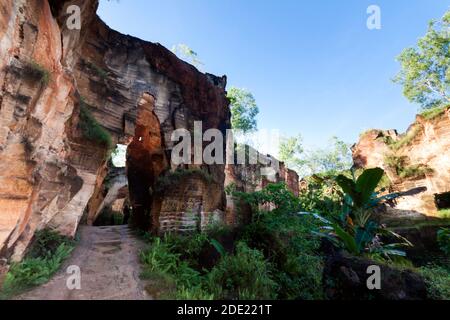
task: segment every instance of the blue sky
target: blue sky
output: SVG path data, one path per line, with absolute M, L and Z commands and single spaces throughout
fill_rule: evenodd
M 253 93 L 260 108 L 258 126 L 267 130 L 276 129 L 287 135 L 302 134 L 306 145 L 310 147 L 325 145 L 333 134 L 350 143 L 356 142 L 360 132 L 373 128 L 389 129 L 394 128 L 404 131 L 413 120 L 418 107 L 408 102 L 402 95 L 402 88 L 390 81 L 400 68 L 394 58 L 405 48 L 415 44 L 418 38 L 424 34 L 430 19 L 440 18 L 450 6 L 450 1 L 442 0 L 258 0 L 121 0 L 117 2 L 102 0 L 98 14 L 112 29 L 150 41 L 161 43 L 170 49 L 174 44 L 185 43 L 197 52 L 206 72 L 228 76 L 228 85 L 246 88 Z M 372 3 L 381 7 L 382 30 L 368 30 L 366 26 L 367 15 L 366 10 Z

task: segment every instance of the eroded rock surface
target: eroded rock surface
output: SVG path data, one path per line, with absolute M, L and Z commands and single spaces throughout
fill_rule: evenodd
M 245 161 L 239 161 L 243 164 L 233 164 L 227 165 L 225 171 L 226 175 L 225 182 L 225 187 L 231 187 L 237 191 L 244 192 L 251 192 L 260 191 L 269 184 L 274 183 L 279 183 L 284 182 L 290 191 L 297 196 L 299 195 L 299 177 L 296 172 L 286 167 L 284 163 L 279 161 L 270 155 L 264 155 L 251 148 L 247 155 Z M 249 205 L 237 199 L 231 194 L 227 194 L 227 201 L 226 220 L 228 224 L 243 224 L 248 223 L 252 213 Z M 269 207 L 260 209 L 268 210 L 273 209 Z M 236 160 L 240 157 L 235 153 Z
M 193 121 L 202 121 L 204 131 L 213 127 L 224 132 L 229 126 L 230 115 L 225 92 L 226 78 L 201 73 L 194 67 L 180 60 L 172 53 L 160 45 L 140 40 L 111 30 L 96 15 L 98 0 L 74 0 L 69 3 L 81 7 L 82 30 L 71 30 L 66 26 L 68 1 L 44 0 L 40 1 L 6 0 L 0 3 L 0 209 L 0 249 L 2 255 L 18 260 L 22 257 L 36 230 L 49 227 L 69 236 L 74 235 L 88 203 L 101 189 L 106 176 L 107 146 L 85 138 L 80 125 L 80 112 L 84 107 L 111 136 L 112 144 L 120 143 L 129 145 L 128 158 L 128 174 L 132 206 L 141 209 L 141 217 L 145 219 L 154 200 L 149 192 L 159 175 L 170 169 L 170 153 L 174 143 L 170 138 L 174 129 L 183 128 L 193 131 Z M 225 196 L 223 191 L 224 165 L 210 165 L 203 168 L 218 182 L 217 199 L 202 215 L 225 210 Z M 158 217 L 159 211 L 153 211 L 153 217 Z M 146 227 L 150 227 L 151 221 L 146 220 Z
M 428 216 L 439 216 L 438 209 L 450 208 L 450 159 L 448 151 L 450 149 L 450 108 L 446 108 L 440 115 L 432 119 L 426 119 L 422 116 L 418 115 L 416 121 L 405 134 L 400 135 L 394 130 L 386 131 L 372 130 L 362 135 L 359 142 L 353 148 L 354 163 L 358 167 L 380 167 L 385 170 L 391 182 L 391 191 L 407 191 L 414 188 L 425 187 L 426 191 L 413 196 L 403 197 L 399 199 L 394 209 L 389 210 L 395 215 L 413 215 L 417 213 L 422 213 Z

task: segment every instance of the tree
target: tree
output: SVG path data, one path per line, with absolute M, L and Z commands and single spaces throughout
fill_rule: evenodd
M 350 145 L 340 140 L 336 137 L 332 138 L 328 147 L 320 149 L 305 150 L 302 146 L 302 140 L 300 135 L 296 137 L 284 138 L 281 139 L 279 147 L 279 156 L 280 160 L 285 162 L 288 167 L 298 172 L 300 176 L 304 177 L 314 175 L 312 174 L 325 173 L 331 175 L 335 175 L 340 172 L 350 169 L 353 163 Z
M 412 102 L 420 104 L 423 109 L 426 109 L 440 106 L 450 103 L 450 71 L 448 67 L 450 64 L 450 10 L 444 16 L 441 21 L 431 21 L 427 32 L 424 37 L 420 38 L 416 48 L 408 48 L 403 51 L 397 59 L 401 65 L 401 70 L 398 75 L 394 78 L 394 82 L 399 83 L 403 86 L 404 95 Z
M 318 149 L 310 151 L 306 157 L 305 162 L 306 169 L 312 174 L 317 173 L 325 173 L 333 175 L 346 170 L 350 169 L 353 163 L 350 145 L 340 140 L 336 137 L 332 137 L 329 146 L 324 149 Z
M 198 68 L 204 64 L 198 59 L 198 54 L 185 44 L 177 44 L 179 45 L 174 45 L 171 50 L 174 53 L 180 58 L 189 62 L 193 65 Z
M 287 167 L 291 168 L 293 170 L 300 171 L 304 165 L 304 161 L 300 159 L 303 156 L 304 150 L 302 146 L 302 139 L 301 135 L 293 137 L 283 137 L 280 139 L 279 150 L 279 159 L 285 163 Z
M 257 128 L 257 124 L 256 117 L 259 113 L 259 109 L 256 103 L 254 96 L 249 91 L 240 88 L 232 87 L 228 92 L 227 96 L 230 101 L 231 119 L 232 128 L 236 130 L 240 130 L 244 133 L 254 132 Z

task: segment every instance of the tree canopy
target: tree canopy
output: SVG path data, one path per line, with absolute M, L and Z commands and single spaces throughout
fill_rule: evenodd
M 252 93 L 244 89 L 233 87 L 228 90 L 228 97 L 230 101 L 231 119 L 232 128 L 236 130 L 240 130 L 244 133 L 254 132 L 257 128 L 257 124 L 256 117 L 259 113 L 259 109 L 256 103 L 256 101 Z
M 302 145 L 302 139 L 300 135 L 295 137 L 283 138 L 281 139 L 279 147 L 279 157 L 281 161 L 285 162 L 288 167 L 298 172 L 300 176 L 304 177 L 319 173 L 334 174 L 350 169 L 352 165 L 352 158 L 350 146 L 336 137 L 331 138 L 328 148 L 307 150 Z
M 403 51 L 397 59 L 401 65 L 401 70 L 398 75 L 394 78 L 394 82 L 399 83 L 403 86 L 404 95 L 412 102 L 420 104 L 423 109 L 427 109 L 441 106 L 446 104 L 450 104 L 450 69 L 448 68 L 450 64 L 450 54 L 449 50 L 450 38 L 450 11 L 448 11 L 440 21 L 431 21 L 427 32 L 424 37 L 420 38 L 415 48 L 408 48 Z

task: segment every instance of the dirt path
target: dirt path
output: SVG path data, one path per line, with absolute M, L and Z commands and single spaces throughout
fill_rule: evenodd
M 139 279 L 140 267 L 138 253 L 143 244 L 127 226 L 116 226 L 98 227 L 82 226 L 80 230 L 80 240 L 71 256 L 63 265 L 60 271 L 46 284 L 30 291 L 18 297 L 18 299 L 29 300 L 109 300 L 113 299 L 126 300 L 132 300 L 151 299 L 146 294 L 142 283 Z M 68 290 L 66 283 L 69 276 L 66 272 L 68 266 L 79 266 L 81 273 L 81 290 Z

